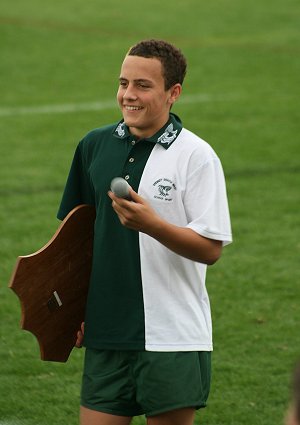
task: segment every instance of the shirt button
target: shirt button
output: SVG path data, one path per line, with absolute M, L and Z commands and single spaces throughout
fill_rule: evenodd
M 133 145 L 135 145 L 136 142 L 134 141 L 136 140 L 132 140 L 131 143 Z
M 128 175 L 126 175 L 125 178 L 125 180 L 128 180 L 130 176 Z
M 130 163 L 134 162 L 134 158 L 132 156 L 129 160 Z

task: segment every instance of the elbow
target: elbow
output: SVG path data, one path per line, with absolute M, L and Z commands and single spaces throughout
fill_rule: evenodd
M 218 255 L 212 256 L 211 256 L 208 258 L 207 259 L 205 262 L 206 265 L 210 266 L 215 264 L 218 260 L 220 258 L 221 254 Z
M 210 266 L 214 264 L 218 261 L 221 256 L 222 252 L 222 242 L 220 241 L 214 241 L 213 247 L 208 251 L 206 257 L 205 255 L 204 261 L 202 260 L 203 263 L 209 266 Z
M 211 253 L 207 255 L 196 256 L 190 257 L 190 259 L 196 262 L 204 264 L 210 266 L 214 264 L 218 261 L 221 256 L 221 252 L 219 253 L 215 253 L 213 254 Z

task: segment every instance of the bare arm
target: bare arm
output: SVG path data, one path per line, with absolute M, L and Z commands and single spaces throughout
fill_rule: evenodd
M 112 200 L 112 205 L 123 225 L 131 229 L 145 233 L 152 237 L 177 254 L 194 261 L 204 263 L 210 265 L 216 262 L 221 255 L 222 247 L 222 242 L 203 237 L 191 229 L 174 225 L 161 218 L 150 206 L 144 199 L 131 189 L 130 194 L 133 202 L 117 197 L 110 191 L 109 195 Z

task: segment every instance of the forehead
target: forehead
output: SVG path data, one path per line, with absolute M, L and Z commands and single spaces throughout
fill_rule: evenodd
M 136 56 L 126 56 L 121 67 L 120 78 L 131 80 L 141 80 L 159 81 L 164 82 L 162 70 L 162 65 L 160 61 L 156 58 L 147 58 Z

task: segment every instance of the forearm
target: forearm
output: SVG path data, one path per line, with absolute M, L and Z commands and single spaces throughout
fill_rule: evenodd
M 145 233 L 152 237 L 177 254 L 194 261 L 210 265 L 215 263 L 221 255 L 222 247 L 222 242 L 206 238 L 200 235 L 191 229 L 174 225 L 161 219 L 157 219 L 155 225 L 152 225 Z
M 149 205 L 146 201 L 132 190 L 130 192 L 133 202 L 124 199 L 118 198 L 110 191 L 109 195 L 112 200 L 112 205 L 116 212 L 122 224 L 131 229 L 145 233 L 154 238 L 169 249 L 177 254 L 194 261 L 210 265 L 216 262 L 221 255 L 222 247 L 222 242 L 206 238 L 200 235 L 191 229 L 174 225 L 161 218 Z

